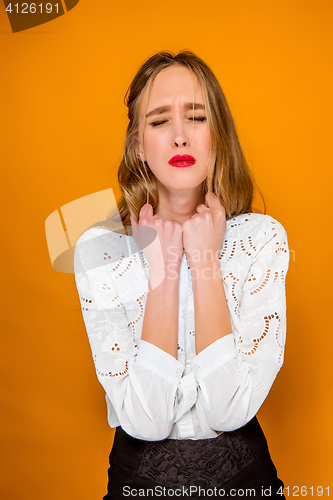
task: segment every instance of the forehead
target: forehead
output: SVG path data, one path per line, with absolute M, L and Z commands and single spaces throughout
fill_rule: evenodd
M 147 110 L 148 111 L 157 104 L 171 104 L 176 101 L 192 102 L 200 102 L 204 103 L 201 87 L 195 74 L 184 66 L 174 65 L 159 72 L 152 83 Z M 142 107 L 144 110 L 147 104 L 148 90 L 148 86 L 144 89 L 142 103 Z

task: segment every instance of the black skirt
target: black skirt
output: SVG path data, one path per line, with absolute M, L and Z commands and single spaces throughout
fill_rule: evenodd
M 117 427 L 113 446 L 110 457 L 108 492 L 103 500 L 117 500 L 136 497 L 141 498 L 190 498 L 194 499 L 231 497 L 236 498 L 264 498 L 285 499 L 283 492 L 283 483 L 277 476 L 277 471 L 271 459 L 265 436 L 255 416 L 250 422 L 241 428 L 231 432 L 225 432 L 216 438 L 195 440 L 181 440 L 167 439 L 160 441 L 143 441 L 134 438 L 125 433 L 121 427 Z

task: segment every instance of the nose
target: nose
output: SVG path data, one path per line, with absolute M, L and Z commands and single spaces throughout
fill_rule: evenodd
M 177 147 L 186 147 L 187 143 L 187 141 L 182 137 L 176 137 L 174 141 L 174 146 Z
M 184 129 L 184 125 L 180 119 L 175 125 L 173 131 L 173 138 L 172 136 L 173 147 L 177 148 L 180 147 L 185 147 L 189 146 L 189 139 Z

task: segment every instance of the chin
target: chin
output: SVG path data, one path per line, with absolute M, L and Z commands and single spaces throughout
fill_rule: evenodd
M 166 189 L 170 190 L 170 191 L 174 190 L 181 191 L 188 191 L 196 189 L 202 184 L 202 182 L 196 183 L 197 182 L 190 183 L 192 182 L 183 182 L 181 183 L 175 183 L 171 185 L 164 185 Z

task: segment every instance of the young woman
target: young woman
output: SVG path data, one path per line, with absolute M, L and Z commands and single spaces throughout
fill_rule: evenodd
M 289 259 L 287 236 L 281 224 L 269 216 L 252 212 L 253 182 L 242 151 L 228 104 L 213 73 L 202 60 L 188 50 L 175 55 L 165 52 L 156 54 L 141 67 L 130 85 L 127 100 L 129 122 L 122 161 L 117 173 L 122 194 L 119 206 L 122 231 L 115 227 L 115 215 L 85 232 L 78 242 L 75 251 L 75 276 L 98 378 L 105 389 L 109 423 L 116 431 L 110 462 L 108 493 L 104 499 L 118 499 L 130 496 L 196 498 L 230 496 L 283 498 L 283 484 L 270 457 L 265 437 L 255 416 L 266 397 L 283 362 L 286 326 L 285 280 Z

